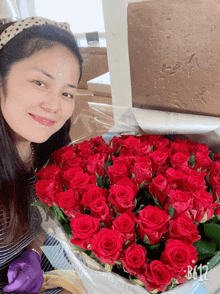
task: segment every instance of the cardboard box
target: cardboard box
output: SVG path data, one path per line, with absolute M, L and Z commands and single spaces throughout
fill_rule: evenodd
M 133 104 L 138 107 L 181 112 L 190 113 L 195 113 L 207 115 L 220 116 L 220 2 L 216 0 L 154 0 L 145 2 L 131 3 L 128 6 L 128 40 Z

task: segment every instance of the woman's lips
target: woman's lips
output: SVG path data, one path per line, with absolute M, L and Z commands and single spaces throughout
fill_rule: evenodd
M 30 115 L 33 119 L 41 124 L 46 125 L 44 126 L 49 126 L 49 127 L 53 125 L 53 124 L 56 122 L 51 120 L 38 116 L 36 116 L 30 113 Z

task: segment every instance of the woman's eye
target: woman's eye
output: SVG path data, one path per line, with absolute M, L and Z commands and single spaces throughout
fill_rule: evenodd
M 37 85 L 42 87 L 46 85 L 42 82 L 37 80 L 32 81 Z
M 71 94 L 67 93 L 63 93 L 64 96 L 68 98 L 73 99 L 75 97 Z

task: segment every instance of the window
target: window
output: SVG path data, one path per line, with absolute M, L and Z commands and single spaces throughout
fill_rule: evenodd
M 105 32 L 104 25 L 104 20 L 102 6 L 102 0 L 62 0 L 58 1 L 44 0 L 35 0 L 36 14 L 37 16 L 41 16 L 52 20 L 56 20 L 61 22 L 65 22 L 65 21 L 69 23 L 72 31 L 77 37 L 85 37 L 85 33 L 88 32 L 98 31 L 100 37 L 104 36 L 103 33 Z

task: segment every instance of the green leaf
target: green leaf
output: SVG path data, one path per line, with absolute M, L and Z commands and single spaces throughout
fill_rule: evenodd
M 179 284 L 177 280 L 178 279 L 173 278 L 172 277 L 171 282 L 174 286 L 174 284 L 178 285 Z
M 210 181 L 210 177 L 208 173 L 205 179 L 205 180 L 208 185 Z
M 145 185 L 145 181 L 144 181 L 140 184 L 139 188 L 142 189 L 143 189 Z
M 215 242 L 215 241 L 208 242 L 203 240 L 199 240 L 194 243 L 193 244 L 193 245 L 196 249 L 198 253 L 198 255 L 210 254 L 214 255 L 216 250 L 217 244 Z
M 114 154 L 116 157 L 120 155 L 119 154 L 121 150 L 121 145 L 119 148 Z
M 215 153 L 211 152 L 210 151 L 209 156 L 212 161 L 213 163 L 214 161 L 214 154 Z
M 160 243 L 153 245 L 151 245 L 149 246 L 150 250 L 155 250 L 159 248 L 160 247 Z
M 113 165 L 113 161 L 110 159 L 109 161 L 108 159 L 105 163 L 105 170 L 107 171 L 109 166 L 112 166 Z
M 135 283 L 141 286 L 145 286 L 143 285 L 145 284 L 138 279 L 132 279 L 130 276 L 129 279 L 130 280 Z
M 68 235 L 72 235 L 72 230 L 70 225 L 68 224 L 64 224 L 63 227 L 65 231 Z
M 171 218 L 172 219 L 175 213 L 175 210 L 172 206 L 172 204 L 170 204 L 168 210 L 169 215 Z
M 218 251 L 215 256 L 211 258 L 207 264 L 208 268 L 208 270 L 209 270 L 215 267 L 220 261 L 220 251 Z
M 49 219 L 49 217 L 48 213 L 50 209 L 51 208 L 47 206 L 46 208 L 45 206 L 46 216 L 46 221 L 50 220 Z
M 132 172 L 131 178 L 134 179 L 135 177 L 135 176 Z
M 216 191 L 217 202 L 220 203 L 219 196 L 217 192 Z
M 159 208 L 163 208 L 162 207 L 159 202 L 156 196 L 154 194 L 153 198 L 155 205 L 159 207 Z
M 206 236 L 214 240 L 219 244 L 220 244 L 220 225 L 212 223 L 206 223 L 202 226 L 204 226 L 204 232 Z
M 101 177 L 96 173 L 95 172 L 97 181 L 96 182 L 98 187 L 103 188 L 104 188 L 105 180 L 105 179 Z
M 166 289 L 166 291 L 168 291 L 174 288 L 178 285 L 180 284 L 178 283 L 177 279 L 173 278 L 171 280 L 171 285 L 168 285 Z
M 207 258 L 212 258 L 213 256 L 213 254 L 203 254 L 198 256 L 198 261 L 201 262 L 204 260 L 207 260 Z
M 155 294 L 159 293 L 158 292 L 158 289 L 154 289 L 156 290 L 150 291 L 150 293 Z
M 143 239 L 144 243 L 150 245 L 150 242 L 148 237 L 145 233 L 144 240 Z
M 208 217 L 207 218 L 207 213 L 205 213 L 201 221 L 199 222 L 201 223 L 205 223 L 207 221 Z
M 112 269 L 113 265 L 105 264 L 105 269 L 110 272 L 112 271 Z
M 44 208 L 49 206 L 46 205 L 46 204 L 40 201 L 36 202 L 31 203 L 30 207 L 31 206 L 39 206 Z
M 189 161 L 188 162 L 191 167 L 194 168 L 195 164 L 195 157 L 196 156 L 192 155 L 189 157 Z
M 66 223 L 67 221 L 65 216 L 64 218 L 64 215 L 61 209 L 54 203 L 53 202 L 53 207 L 55 215 L 55 216 L 58 220 L 63 219 Z
M 138 209 L 138 210 L 134 212 L 136 213 L 138 212 L 144 207 L 146 206 L 143 204 L 141 204 Z

